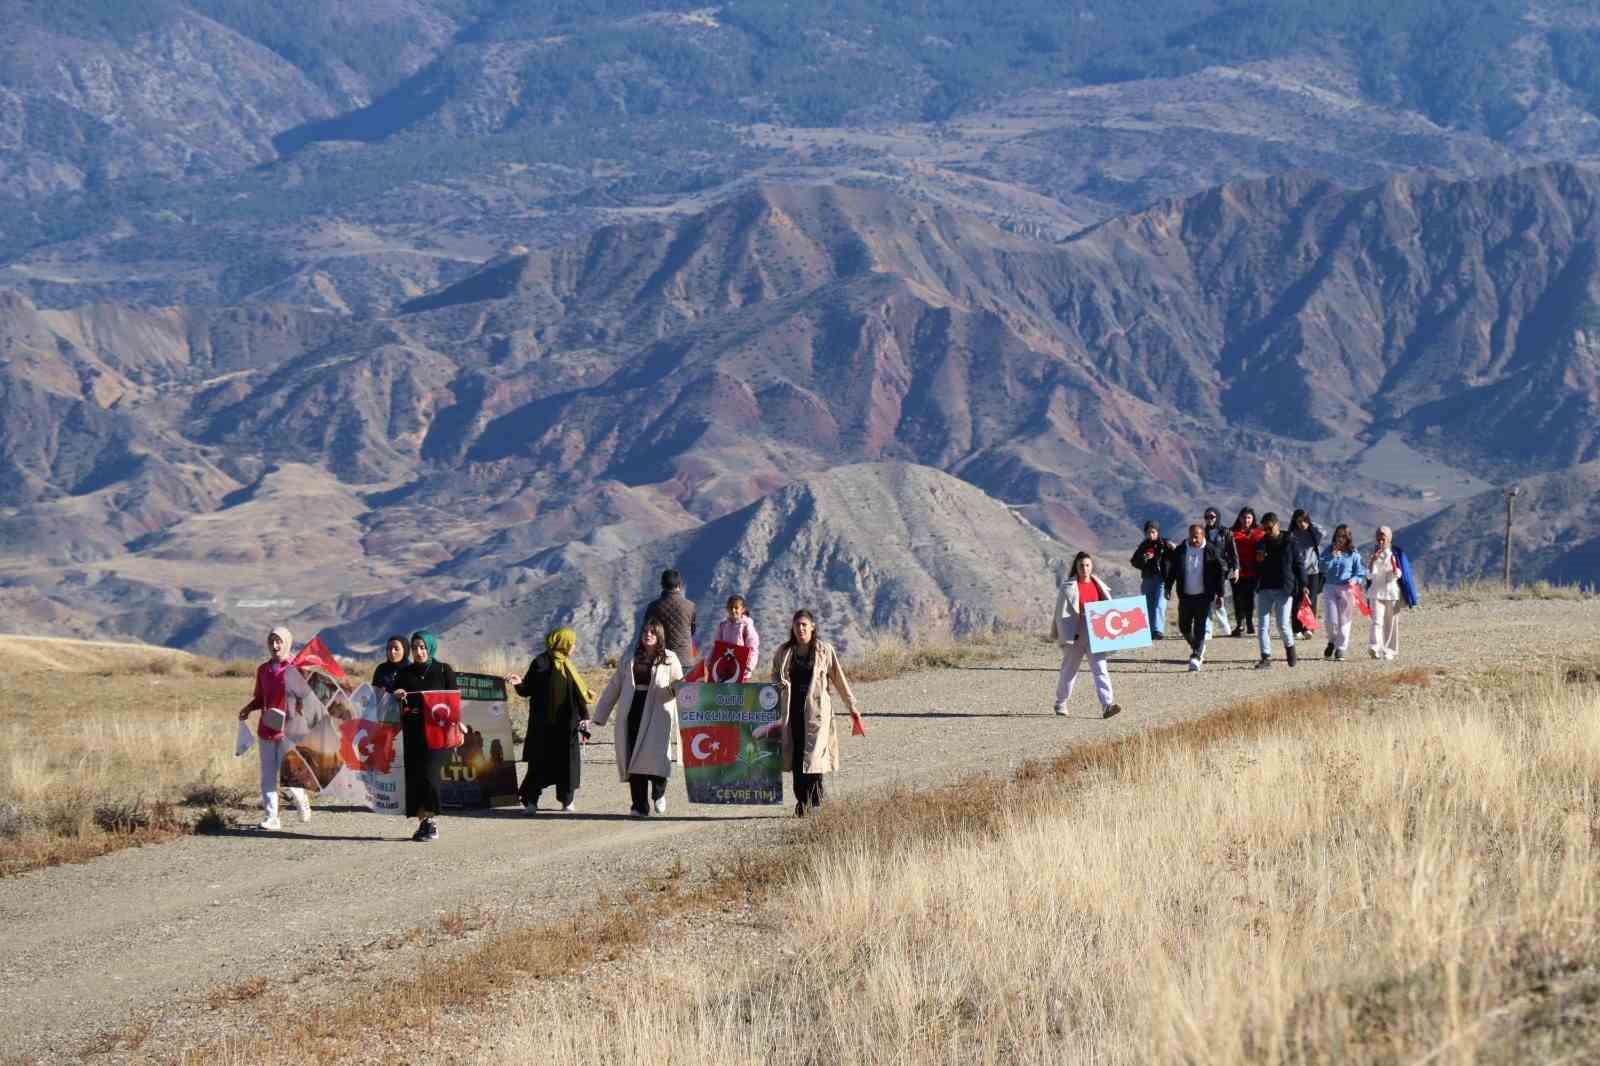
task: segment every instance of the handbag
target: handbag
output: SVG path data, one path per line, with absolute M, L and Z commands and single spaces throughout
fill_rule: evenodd
M 1214 602 L 1210 610 L 1210 620 L 1216 632 L 1224 634 L 1229 633 L 1230 625 L 1225 605 L 1219 602 Z
M 1309 593 L 1304 591 L 1300 595 L 1299 605 L 1295 615 L 1295 619 L 1306 633 L 1315 633 L 1319 627 L 1315 612 L 1311 605 Z

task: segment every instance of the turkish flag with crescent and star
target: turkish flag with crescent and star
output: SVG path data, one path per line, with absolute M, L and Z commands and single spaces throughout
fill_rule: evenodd
M 685 767 L 713 766 L 732 763 L 738 761 L 742 743 L 742 732 L 738 725 L 718 724 L 684 729 L 682 734 Z
M 345 674 L 334 656 L 318 635 L 309 642 L 292 658 L 291 663 L 298 668 L 320 669 L 337 680 L 345 680 Z
M 419 703 L 423 715 L 426 743 L 431 750 L 452 749 L 460 746 L 465 739 L 461 726 L 461 696 L 458 690 L 435 690 L 408 694 L 408 698 Z
M 1144 597 L 1136 596 L 1093 602 L 1085 606 L 1084 612 L 1088 622 L 1090 651 L 1097 653 L 1126 650 L 1149 646 L 1151 642 L 1151 632 Z
M 395 743 L 398 727 L 390 723 L 379 723 L 364 719 L 349 719 L 340 724 L 340 758 L 344 765 L 355 771 L 389 773 L 395 757 Z

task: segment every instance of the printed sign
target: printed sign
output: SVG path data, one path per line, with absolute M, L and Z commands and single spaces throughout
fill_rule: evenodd
M 400 703 L 393 696 L 364 683 L 332 707 L 329 716 L 314 734 L 316 750 L 336 753 L 337 770 L 319 791 L 325 799 L 366 807 L 380 814 L 403 815 L 405 806 L 404 743 Z M 303 740 L 297 752 L 308 745 Z
M 720 684 L 686 684 L 679 689 L 677 700 L 687 792 L 691 803 L 712 804 L 769 805 L 783 803 L 781 737 L 755 739 L 752 734 L 759 727 L 777 720 L 778 693 L 775 685 L 724 683 Z
M 1152 639 L 1145 598 L 1141 595 L 1089 603 L 1084 610 L 1089 633 L 1089 648 L 1094 654 L 1129 650 L 1151 646 Z
M 464 740 L 441 762 L 439 788 L 441 805 L 447 808 L 485 808 L 520 804 L 516 766 L 513 750 L 514 739 L 507 704 L 508 695 L 503 678 L 491 675 L 457 672 L 456 677 L 459 693 L 458 721 Z

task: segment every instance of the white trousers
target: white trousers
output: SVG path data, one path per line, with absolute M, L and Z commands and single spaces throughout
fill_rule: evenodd
M 1328 588 L 1325 597 L 1325 618 L 1328 629 L 1328 637 L 1336 650 L 1342 652 L 1347 650 L 1354 612 L 1353 595 L 1348 583 Z
M 1061 708 L 1070 700 L 1078 671 L 1087 655 L 1098 698 L 1102 708 L 1110 707 L 1114 702 L 1113 689 L 1106 661 L 1107 655 L 1102 653 L 1090 654 L 1086 639 L 1081 639 L 1064 647 L 1064 653 L 1055 698 L 1055 708 Z
M 1399 651 L 1399 616 L 1402 606 L 1401 601 L 1386 601 L 1373 599 L 1370 604 L 1373 612 L 1369 649 L 1379 658 L 1388 660 L 1396 658 Z
M 268 821 L 278 818 L 278 795 L 280 770 L 283 759 L 294 746 L 288 739 L 267 740 L 258 738 L 257 743 L 260 755 L 260 784 L 264 816 Z M 309 801 L 305 789 L 290 788 L 289 793 L 298 811 L 304 814 L 309 808 Z

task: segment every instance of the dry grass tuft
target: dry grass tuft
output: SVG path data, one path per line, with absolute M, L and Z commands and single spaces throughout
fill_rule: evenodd
M 1448 608 L 1487 602 L 1508 601 L 1586 601 L 1600 596 L 1600 587 L 1577 584 L 1557 584 L 1541 580 L 1526 584 L 1514 584 L 1509 590 L 1502 581 L 1485 578 L 1475 578 L 1444 586 L 1426 586 L 1423 591 L 1428 605 Z
M 974 634 L 956 641 L 930 642 L 909 642 L 897 637 L 885 636 L 875 639 L 861 658 L 845 665 L 851 682 L 867 682 L 887 680 L 921 671 L 955 668 L 999 660 L 1017 652 L 1020 645 L 1031 639 L 1014 630 L 995 634 Z
M 675 997 L 597 989 L 586 1012 L 548 1012 L 533 1004 L 499 1049 L 514 1058 L 538 1053 L 557 1061 L 651 1061 L 670 1052 L 675 1062 L 1032 1063 L 1486 1064 L 1600 1061 L 1600 927 L 1594 918 L 1600 804 L 1600 693 L 1566 683 L 1566 671 L 1476 678 L 1472 689 L 1418 669 L 1242 705 L 1223 715 L 1037 762 L 1015 778 L 908 796 L 891 806 L 847 804 L 807 827 L 811 842 L 769 898 L 770 950 L 674 972 Z M 806 899 L 804 924 L 791 921 L 797 899 Z

